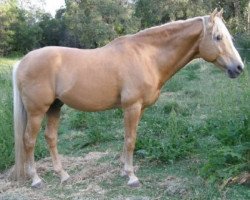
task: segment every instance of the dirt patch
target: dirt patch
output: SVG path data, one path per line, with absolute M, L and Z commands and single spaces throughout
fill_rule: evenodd
M 20 185 L 16 182 L 10 181 L 8 177 L 10 173 L 10 170 L 5 173 L 0 175 L 0 200 L 40 200 L 63 199 L 90 199 L 93 194 L 100 199 L 107 192 L 99 185 L 101 181 L 106 180 L 112 179 L 115 175 L 119 173 L 119 165 L 115 165 L 109 162 L 98 162 L 99 159 L 106 156 L 110 156 L 114 157 L 113 153 L 105 152 L 91 152 L 83 157 L 73 157 L 63 156 L 62 161 L 63 167 L 68 171 L 71 176 L 70 180 L 64 185 L 60 185 L 59 179 L 52 179 L 46 182 L 44 188 L 39 190 L 30 188 L 30 181 Z M 53 169 L 51 158 L 45 158 L 37 161 L 37 171 L 41 177 L 46 176 L 46 174 L 54 170 Z
M 61 156 L 61 158 L 62 164 L 64 169 L 68 171 L 84 165 L 87 163 L 87 164 L 91 164 L 101 158 L 109 154 L 107 153 L 109 152 L 91 152 L 89 153 L 83 157 L 77 157 Z M 48 171 L 53 171 L 53 169 L 51 157 L 47 157 L 47 158 L 42 159 L 37 162 L 36 163 L 36 167 L 39 174 L 42 174 Z

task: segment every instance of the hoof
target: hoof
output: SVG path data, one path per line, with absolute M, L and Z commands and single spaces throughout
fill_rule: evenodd
M 42 189 L 44 187 L 44 183 L 40 180 L 36 182 L 31 183 L 33 184 L 30 186 L 34 189 Z
M 70 177 L 68 173 L 67 172 L 63 172 L 65 173 L 63 174 L 61 180 L 61 184 L 68 182 L 66 181 L 69 180 Z
M 139 185 L 141 185 L 139 180 L 134 180 L 136 181 L 130 181 L 128 182 L 128 186 L 132 188 L 137 188 L 141 186 Z

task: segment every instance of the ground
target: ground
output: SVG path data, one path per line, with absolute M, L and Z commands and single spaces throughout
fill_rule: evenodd
M 184 170 L 176 173 L 173 169 L 177 167 L 171 167 L 163 166 L 155 164 L 148 165 L 148 163 L 142 161 L 137 162 L 136 169 L 138 175 L 141 179 L 142 185 L 138 188 L 131 188 L 126 185 L 127 179 L 120 176 L 121 165 L 119 161 L 119 153 L 107 150 L 103 152 L 90 152 L 81 157 L 66 156 L 62 156 L 62 161 L 64 168 L 68 171 L 71 176 L 70 180 L 66 184 L 61 184 L 58 176 L 53 171 L 51 159 L 49 157 L 42 159 L 37 162 L 37 169 L 44 182 L 43 188 L 39 189 L 32 189 L 30 186 L 30 181 L 20 184 L 9 179 L 11 169 L 1 174 L 0 181 L 0 200 L 55 200 L 59 199 L 82 200 L 104 200 L 108 199 L 123 200 L 140 200 L 163 199 L 207 199 L 207 191 L 211 193 L 212 188 L 207 186 L 205 182 L 199 177 L 182 176 L 189 170 L 191 165 L 198 162 L 194 158 L 185 163 L 178 163 L 179 167 L 184 165 L 187 168 L 178 168 Z M 215 193 L 210 199 L 229 199 L 230 192 L 228 189 L 221 192 L 219 195 Z M 239 200 L 243 196 L 239 196 Z
M 71 179 L 64 184 L 59 184 L 59 179 L 55 174 L 51 175 L 53 172 L 52 167 L 51 158 L 44 158 L 37 162 L 37 167 L 38 173 L 42 176 L 45 183 L 42 189 L 31 189 L 29 181 L 20 185 L 16 182 L 10 180 L 9 176 L 11 169 L 1 175 L 0 184 L 0 199 L 12 200 L 16 199 L 21 200 L 29 200 L 34 199 L 39 200 L 62 199 L 73 199 L 77 200 L 84 199 L 110 199 L 106 196 L 112 189 L 106 186 L 112 184 L 112 179 L 119 177 L 121 166 L 119 162 L 117 153 L 105 151 L 107 152 L 91 152 L 82 157 L 74 157 L 62 156 L 62 162 L 64 167 L 71 175 Z M 171 195 L 179 195 L 182 197 L 188 195 L 187 180 L 172 176 L 166 176 L 166 180 L 160 181 L 153 187 L 164 189 Z M 142 200 L 152 199 L 150 196 L 132 195 L 128 193 L 125 195 L 118 195 L 111 199 Z M 144 186 L 143 182 L 141 187 L 136 189 L 129 188 L 126 184 L 126 178 L 117 178 L 119 179 L 123 179 L 123 186 L 118 186 L 131 190 L 141 190 Z M 159 192 L 159 199 L 163 198 L 162 197 Z M 137 170 L 140 166 L 135 166 Z M 149 181 L 148 179 L 143 181 Z

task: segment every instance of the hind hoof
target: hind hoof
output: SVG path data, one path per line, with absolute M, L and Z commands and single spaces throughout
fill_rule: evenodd
M 132 188 L 137 188 L 141 186 L 139 185 L 141 185 L 139 180 L 134 180 L 136 181 L 129 181 L 127 185 Z
M 44 186 L 44 184 L 41 180 L 37 182 L 33 182 L 31 186 L 33 189 L 42 189 Z

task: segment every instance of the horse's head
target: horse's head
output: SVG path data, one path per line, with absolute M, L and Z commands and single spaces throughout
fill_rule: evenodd
M 239 54 L 234 46 L 233 41 L 232 43 L 232 38 L 223 21 L 222 16 L 223 9 L 219 13 L 216 8 L 213 13 L 209 16 L 203 17 L 203 37 L 200 42 L 199 51 L 201 57 L 205 60 L 213 63 L 219 67 L 227 72 L 230 78 L 235 78 L 243 71 L 244 65 Z

